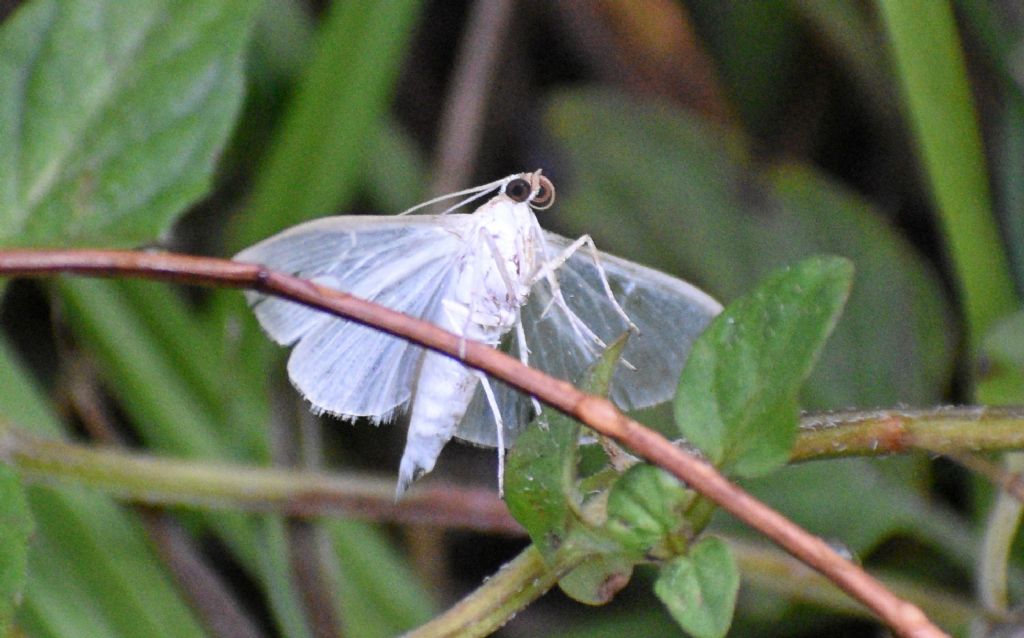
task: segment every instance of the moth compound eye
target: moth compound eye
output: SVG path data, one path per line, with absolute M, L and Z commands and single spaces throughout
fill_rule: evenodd
M 531 186 L 529 182 L 522 178 L 517 178 L 510 181 L 505 187 L 504 191 L 507 196 L 519 203 L 526 202 L 531 194 Z
M 545 210 L 549 208 L 553 205 L 555 198 L 555 190 L 553 184 L 545 177 L 539 176 L 539 187 L 537 192 L 530 203 L 532 207 L 538 210 Z

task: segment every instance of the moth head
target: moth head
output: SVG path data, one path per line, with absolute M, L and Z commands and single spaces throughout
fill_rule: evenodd
M 553 184 L 538 171 L 531 173 L 525 173 L 514 177 L 506 183 L 502 189 L 504 194 L 517 203 L 528 203 L 530 207 L 536 210 L 546 210 L 553 205 L 555 198 L 555 190 Z

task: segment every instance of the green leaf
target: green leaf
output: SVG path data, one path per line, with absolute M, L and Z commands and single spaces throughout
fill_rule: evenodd
M 1011 405 L 1024 403 L 1024 311 L 1019 311 L 1000 321 L 984 336 L 981 348 L 981 370 L 978 377 L 980 398 L 983 403 L 993 405 Z
M 588 558 L 580 565 L 571 571 L 559 581 L 559 587 L 569 597 L 584 604 L 593 605 L 604 605 L 611 601 L 617 593 L 629 583 L 633 570 L 633 561 L 623 556 L 614 554 L 602 554 Z
M 609 495 L 607 507 L 608 514 L 607 529 L 618 542 L 631 551 L 646 555 L 657 553 L 656 548 L 667 539 L 680 533 L 685 525 L 683 514 L 693 497 L 693 493 L 685 489 L 677 479 L 661 469 L 647 464 L 638 464 L 629 469 L 612 487 Z
M 12 469 L 4 465 L 0 465 L 0 635 L 6 635 L 13 619 L 14 611 L 20 602 L 26 579 L 26 568 L 28 552 L 28 541 L 33 529 L 32 517 L 29 511 L 24 490 L 19 477 Z
M 69 0 L 43 0 L 26 4 L 0 29 L 0 95 L 4 95 L 0 116 L 0 245 L 134 244 L 157 238 L 183 209 L 207 191 L 214 162 L 229 133 L 241 101 L 243 85 L 243 58 L 256 0 L 181 1 L 151 0 L 132 2 Z
M 844 313 L 802 395 L 802 406 L 826 407 L 942 401 L 951 378 L 955 351 L 952 316 L 939 287 L 937 278 L 911 245 L 895 234 L 892 228 L 882 222 L 869 204 L 830 181 L 803 169 L 791 166 L 776 169 L 769 174 L 776 198 L 795 215 L 774 219 L 759 230 L 778 238 L 780 251 L 793 254 L 804 252 L 789 246 L 789 237 L 797 236 L 829 253 L 844 256 L 853 261 L 857 275 Z M 899 307 L 901 311 L 882 318 L 876 308 Z M 857 372 L 870 369 L 870 376 Z
M 553 411 L 545 410 L 518 438 L 515 446 L 509 454 L 506 465 L 505 496 L 510 512 L 526 529 L 534 543 L 549 561 L 568 539 L 575 520 L 571 504 L 579 501 L 575 488 L 581 424 L 574 419 Z M 590 369 L 584 373 L 583 389 L 593 393 L 607 394 L 609 384 L 628 336 L 624 335 L 610 345 Z
M 569 237 L 587 233 L 605 250 L 694 281 L 725 302 L 740 295 L 774 269 L 816 254 L 836 254 L 853 260 L 858 274 L 846 311 L 806 387 L 801 404 L 818 409 L 901 403 L 924 405 L 942 400 L 952 378 L 956 329 L 938 277 L 927 261 L 883 217 L 879 210 L 850 189 L 810 167 L 784 163 L 767 172 L 751 160 L 748 139 L 738 130 L 715 126 L 670 105 L 636 100 L 605 90 L 565 91 L 550 104 L 547 120 L 571 165 L 572 184 L 559 183 L 559 213 L 549 221 Z M 677 241 L 652 241 L 670 232 Z M 900 308 L 899 312 L 878 312 L 878 308 Z M 871 375 L 853 373 L 870 369 Z
M 710 537 L 693 546 L 688 556 L 679 557 L 663 566 L 655 584 L 655 593 L 682 628 L 698 638 L 718 638 L 725 635 L 731 625 L 739 584 L 739 572 L 734 559 L 726 543 L 714 537 Z
M 840 258 L 811 258 L 768 277 L 754 292 L 728 305 L 696 342 L 684 368 L 674 406 L 679 431 L 721 469 L 743 476 L 760 475 L 785 464 L 796 435 L 798 421 L 797 394 L 838 318 L 849 291 L 853 274 L 851 262 Z
M 562 545 L 569 531 L 572 520 L 568 499 L 572 498 L 572 486 L 575 476 L 575 466 L 580 425 L 578 421 L 545 409 L 539 418 L 529 425 L 518 438 L 506 461 L 505 478 L 505 499 L 511 514 L 527 531 L 533 542 L 549 561 Z M 546 428 L 537 422 L 547 421 Z

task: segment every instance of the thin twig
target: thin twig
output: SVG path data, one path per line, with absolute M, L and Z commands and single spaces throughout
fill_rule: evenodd
M 230 464 L 198 463 L 193 460 L 178 460 L 89 446 L 40 437 L 0 420 L 0 459 L 13 465 L 29 480 L 51 483 L 64 480 L 98 489 L 141 504 L 212 509 L 226 508 L 308 519 L 341 512 L 348 518 L 471 530 L 520 537 L 523 531 L 491 489 L 465 487 L 428 479 L 398 503 L 394 502 L 394 479 L 331 474 Z
M 171 514 L 142 506 L 136 506 L 136 511 L 140 516 L 150 538 L 180 587 L 185 591 L 193 610 L 198 613 L 210 635 L 219 638 L 260 638 L 266 635 L 256 622 L 239 606 L 239 602 L 223 581 L 223 577 L 205 561 L 193 538 Z
M 1009 610 L 1009 593 L 1008 574 L 1012 549 L 1024 512 L 1024 504 L 1004 492 L 999 492 L 987 517 L 975 575 L 978 598 L 987 609 L 1002 612 Z M 1003 462 L 1007 471 L 1013 473 L 1024 473 L 1024 454 L 1017 452 L 1004 455 Z
M 487 372 L 627 446 L 649 461 L 663 468 L 830 579 L 842 589 L 866 605 L 899 635 L 916 638 L 946 636 L 915 606 L 897 597 L 860 567 L 841 556 L 820 538 L 813 536 L 733 484 L 710 465 L 673 445 L 662 435 L 623 415 L 608 399 L 583 392 L 571 384 L 549 376 L 481 343 L 465 340 L 434 325 L 314 283 L 254 265 L 219 259 L 167 254 L 93 250 L 57 251 L 14 250 L 0 253 L 0 274 L 11 276 L 40 276 L 62 272 L 96 276 L 130 276 L 195 284 L 248 288 L 308 305 L 371 326 L 463 361 L 466 365 Z
M 325 528 L 308 520 L 289 518 L 284 521 L 286 542 L 292 579 L 302 602 L 311 632 L 316 638 L 337 638 L 343 635 L 342 624 L 335 601 L 340 592 L 335 591 L 327 570 L 328 561 L 324 560 L 324 554 L 329 548 L 329 540 Z M 272 438 L 272 460 L 275 465 L 313 470 L 319 469 L 322 458 L 319 421 L 305 410 L 299 421 L 298 436 L 286 436 L 282 420 L 272 419 L 271 427 L 277 430 Z
M 397 504 L 393 499 L 393 479 L 213 463 L 199 463 L 118 451 L 39 437 L 0 421 L 0 458 L 13 463 L 25 477 L 45 482 L 65 480 L 103 490 L 132 501 L 148 505 L 213 508 L 227 507 L 255 512 L 273 512 L 301 518 L 340 514 L 355 519 L 521 536 L 524 532 L 491 489 L 466 487 L 427 478 Z M 927 410 L 848 411 L 805 415 L 790 462 L 804 462 L 838 457 L 890 455 L 915 450 L 946 455 L 958 460 L 963 450 L 1004 451 L 1021 447 L 1020 431 L 1024 429 L 1024 408 L 978 407 L 941 407 Z M 1004 434 L 1001 438 L 992 436 L 992 431 Z M 81 414 L 83 405 L 75 403 Z
M 947 455 L 962 453 L 966 450 L 975 452 L 1012 450 L 1024 448 L 1024 407 L 960 406 L 910 410 L 905 409 L 858 411 L 850 410 L 808 414 L 801 419 L 800 434 L 790 456 L 790 462 L 859 456 L 903 453 L 909 450 L 918 450 Z
M 513 10 L 513 0 L 478 0 L 472 4 L 466 33 L 461 42 L 449 94 L 445 106 L 439 133 L 439 147 L 434 163 L 432 193 L 450 193 L 464 187 L 477 157 L 488 99 Z

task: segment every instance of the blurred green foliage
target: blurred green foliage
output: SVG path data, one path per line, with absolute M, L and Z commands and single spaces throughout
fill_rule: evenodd
M 994 401 L 1022 404 L 1024 334 L 1018 294 L 1024 289 L 1024 70 L 1015 51 L 1024 34 L 1019 6 L 1012 2 L 910 2 L 656 0 L 622 9 L 609 2 L 521 5 L 497 74 L 478 88 L 490 97 L 478 168 L 465 185 L 540 166 L 558 183 L 560 200 L 541 222 L 566 235 L 592 234 L 600 248 L 692 280 L 726 302 L 750 290 L 771 270 L 815 253 L 851 259 L 857 274 L 846 311 L 801 396 L 805 408 L 970 402 L 979 394 Z M 28 0 L 7 14 L 0 31 L 0 245 L 12 246 L 166 247 L 222 255 L 308 217 L 342 211 L 396 212 L 425 197 L 436 133 L 468 8 L 457 2 L 392 2 Z M 281 375 L 283 355 L 260 334 L 237 291 L 217 291 L 200 297 L 156 284 L 64 280 L 37 288 L 7 286 L 0 344 L 0 418 L 46 436 L 83 437 L 85 417 L 68 409 L 68 379 L 84 364 L 119 428 L 136 444 L 161 455 L 266 464 L 279 459 L 274 431 L 295 426 L 272 381 Z M 18 604 L 14 621 L 28 636 L 202 636 L 212 631 L 188 601 L 137 511 L 92 491 L 56 486 L 21 486 L 4 476 L 2 611 Z M 933 480 L 941 470 L 919 457 L 885 462 L 857 459 L 799 466 L 748 483 L 754 492 L 816 532 L 843 543 L 868 565 L 884 565 L 925 586 L 959 581 L 954 593 L 968 598 L 983 500 L 964 476 Z M 345 636 L 390 636 L 427 620 L 437 609 L 447 544 L 419 571 L 378 526 L 334 520 L 316 524 L 327 540 L 319 554 Z M 184 528 L 267 635 L 314 636 L 289 560 L 290 531 L 282 516 L 222 512 L 180 513 Z M 787 635 L 844 621 L 764 594 L 755 606 L 741 590 L 736 635 Z M 587 635 L 624 636 L 672 629 L 649 596 L 582 622 Z M 349 462 L 399 440 L 380 431 L 336 425 L 347 438 L 330 456 Z M 571 621 L 572 611 L 553 605 L 523 615 L 559 615 L 554 627 Z

